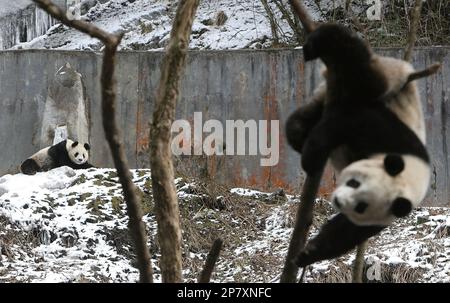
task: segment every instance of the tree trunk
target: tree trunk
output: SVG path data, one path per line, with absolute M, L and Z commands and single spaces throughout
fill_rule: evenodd
M 161 68 L 161 76 L 150 134 L 150 158 L 153 194 L 155 205 L 155 209 L 158 226 L 158 238 L 161 251 L 161 260 L 160 265 L 163 282 L 173 283 L 182 281 L 181 247 L 181 233 L 178 203 L 174 181 L 174 173 L 171 149 L 171 126 L 174 119 L 176 102 L 178 96 L 179 82 L 184 67 L 193 20 L 199 3 L 199 0 L 180 0 L 172 29 L 171 36 Z

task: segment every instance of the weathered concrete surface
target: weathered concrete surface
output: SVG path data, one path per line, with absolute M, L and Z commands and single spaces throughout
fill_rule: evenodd
M 236 185 L 252 186 L 264 189 L 283 187 L 289 190 L 297 190 L 304 177 L 300 167 L 300 158 L 286 143 L 284 135 L 284 123 L 289 114 L 298 106 L 302 105 L 320 80 L 318 63 L 303 64 L 302 50 L 263 51 L 194 51 L 189 54 L 187 68 L 182 83 L 180 98 L 177 109 L 177 118 L 193 122 L 194 112 L 203 112 L 203 120 L 216 119 L 225 124 L 225 120 L 280 120 L 280 163 L 273 167 L 260 167 L 260 156 L 183 156 L 176 159 L 178 170 L 190 175 L 205 176 Z M 90 137 L 92 148 L 92 162 L 98 166 L 113 166 L 107 144 L 102 134 L 99 78 L 101 65 L 101 55 L 87 52 L 34 50 L 30 51 L 0 51 L 0 158 L 0 174 L 16 170 L 21 161 L 38 149 L 44 102 L 47 98 L 48 86 L 58 68 L 68 62 L 83 76 L 86 95 L 89 101 Z M 149 124 L 159 79 L 159 67 L 163 54 L 152 52 L 120 52 L 118 63 L 118 74 L 119 100 L 117 110 L 124 133 L 127 155 L 132 167 L 149 167 L 147 152 L 149 137 Z M 434 174 L 431 188 L 425 203 L 429 205 L 450 206 L 450 159 L 449 151 L 450 114 L 449 109 L 450 81 L 450 48 L 441 48 L 416 49 L 413 64 L 418 69 L 435 62 L 442 62 L 443 66 L 437 75 L 418 81 L 426 118 L 428 146 L 431 154 Z M 322 194 L 330 193 L 334 185 L 334 175 L 329 169 L 322 183 Z M 378 53 L 401 58 L 403 49 L 382 49 Z
M 59 68 L 54 76 L 54 79 L 49 83 L 47 96 L 44 108 L 43 117 L 41 121 L 41 134 L 39 143 L 41 148 L 52 145 L 55 136 L 55 132 L 58 127 L 66 126 L 67 134 L 72 140 L 84 143 L 89 141 L 89 128 L 87 99 L 84 92 L 82 75 L 74 69 L 67 63 Z

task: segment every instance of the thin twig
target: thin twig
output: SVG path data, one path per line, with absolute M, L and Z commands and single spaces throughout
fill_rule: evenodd
M 317 26 L 305 8 L 301 0 L 289 0 L 290 3 L 293 9 L 298 16 L 307 34 L 308 34 L 314 31 Z
M 408 84 L 409 83 L 415 80 L 422 78 L 427 77 L 437 72 L 441 66 L 441 64 L 437 63 L 434 64 L 422 70 L 418 71 L 416 71 L 410 74 L 401 88 L 397 91 L 392 91 L 383 96 L 380 97 L 380 100 L 384 102 L 390 100 L 396 96 L 403 91 L 403 90 Z
M 212 247 L 207 256 L 204 267 L 198 279 L 198 283 L 209 283 L 211 278 L 212 273 L 215 265 L 217 261 L 223 244 L 223 240 L 219 238 L 215 240 Z
M 412 20 L 411 22 L 410 31 L 408 37 L 408 43 L 405 50 L 404 59 L 406 61 L 410 61 L 411 59 L 412 53 L 416 40 L 417 29 L 418 27 L 420 17 L 420 13 L 422 5 L 422 0 L 415 0 L 415 4 L 413 10 L 412 8 L 411 16 Z
M 67 25 L 102 41 L 105 45 L 104 52 L 101 77 L 102 99 L 102 109 L 103 125 L 106 136 L 123 190 L 129 218 L 129 226 L 136 252 L 140 274 L 140 282 L 153 282 L 153 277 L 151 261 L 147 241 L 144 223 L 142 221 L 141 201 L 137 193 L 137 189 L 132 181 L 132 177 L 125 154 L 121 133 L 116 120 L 115 108 L 116 96 L 116 87 L 114 74 L 115 70 L 116 56 L 117 48 L 121 41 L 123 34 L 113 34 L 106 32 L 91 24 L 80 20 L 69 20 L 65 12 L 49 0 L 33 0 L 36 4 L 56 19 Z
M 300 44 L 302 41 L 302 37 L 301 28 L 297 21 L 296 23 L 297 17 L 296 19 L 294 14 L 293 19 L 289 13 L 289 12 L 283 4 L 281 0 L 273 0 L 273 1 L 288 23 L 291 28 L 295 34 L 297 38 L 297 40 Z
M 437 72 L 441 66 L 441 64 L 437 63 L 434 64 L 422 70 L 414 72 L 415 73 L 410 74 L 405 85 L 410 82 L 421 78 L 427 77 Z
M 261 0 L 261 2 L 266 12 L 267 16 L 269 20 L 270 25 L 273 38 L 276 44 L 279 44 L 279 39 L 277 31 L 277 26 L 274 15 L 267 1 L 268 0 Z

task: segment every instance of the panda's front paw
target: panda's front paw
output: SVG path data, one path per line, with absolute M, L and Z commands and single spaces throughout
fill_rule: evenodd
M 333 146 L 333 143 L 328 139 L 327 132 L 327 127 L 323 125 L 318 125 L 311 133 L 308 137 L 304 145 L 302 152 L 302 156 L 301 160 L 302 166 L 305 171 L 308 175 L 312 175 L 318 173 L 323 170 L 325 166 Z

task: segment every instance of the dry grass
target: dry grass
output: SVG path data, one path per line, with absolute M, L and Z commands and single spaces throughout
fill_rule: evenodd
M 423 268 L 413 268 L 406 264 L 390 264 L 380 263 L 380 280 L 375 279 L 371 280 L 368 279 L 368 272 L 370 265 L 365 265 L 363 273 L 363 283 L 412 283 L 416 282 L 421 278 L 425 271 Z M 312 280 L 317 283 L 352 283 L 352 266 L 349 265 L 341 261 L 338 260 L 332 264 L 327 272 L 319 272 L 311 273 Z
M 200 253 L 205 257 L 215 239 L 220 238 L 225 241 L 218 261 L 226 260 L 226 271 L 230 272 L 230 269 L 249 268 L 254 272 L 254 276 L 250 276 L 247 269 L 243 274 L 238 269 L 231 279 L 236 282 L 249 282 L 253 279 L 261 279 L 268 282 L 270 278 L 260 274 L 264 273 L 278 271 L 282 264 L 283 258 L 271 255 L 269 251 L 243 252 L 237 257 L 234 253 L 235 249 L 241 247 L 243 243 L 261 240 L 265 230 L 267 217 L 272 214 L 271 210 L 275 207 L 281 206 L 285 215 L 282 225 L 287 228 L 293 226 L 296 207 L 291 203 L 284 203 L 288 200 L 282 191 L 266 195 L 262 194 L 250 197 L 246 197 L 231 193 L 230 188 L 205 179 L 200 181 L 191 182 L 186 178 L 178 184 L 179 188 L 183 187 L 184 192 L 191 196 L 179 200 L 183 235 L 183 266 L 190 269 L 191 275 L 184 276 L 189 281 L 196 279 L 194 273 L 199 273 L 203 265 L 203 260 L 189 256 L 190 253 Z M 216 273 L 223 279 L 223 273 Z
M 388 0 L 382 1 L 381 21 L 368 20 L 366 12 L 370 5 L 366 5 L 364 1 L 350 1 L 350 10 L 346 11 L 344 7 L 337 4 L 341 1 L 336 1 L 336 8 L 322 7 L 325 2 L 318 0 L 314 1 L 323 21 L 344 24 L 356 31 L 361 33 L 364 38 L 374 47 L 404 47 L 407 43 L 407 38 L 409 33 L 411 21 L 410 11 L 414 4 L 414 0 Z M 450 45 L 450 1 L 446 0 L 433 0 L 423 2 L 417 34 L 416 46 L 446 45 Z M 287 41 L 283 44 L 302 44 L 303 38 L 298 35 L 293 38 L 289 37 L 280 32 L 278 34 L 278 40 Z M 278 9 L 274 7 L 274 11 Z
M 41 231 L 37 228 L 35 228 L 30 231 L 24 231 L 18 227 L 16 229 L 13 223 L 12 226 L 14 228 L 6 228 L 6 226 L 10 224 L 9 220 L 4 217 L 0 217 L 0 262 L 3 256 L 9 259 L 13 259 L 21 256 L 15 256 L 11 251 L 11 246 L 19 246 L 23 248 L 19 253 L 22 254 L 26 254 L 30 252 L 32 248 L 40 245 L 40 241 Z

